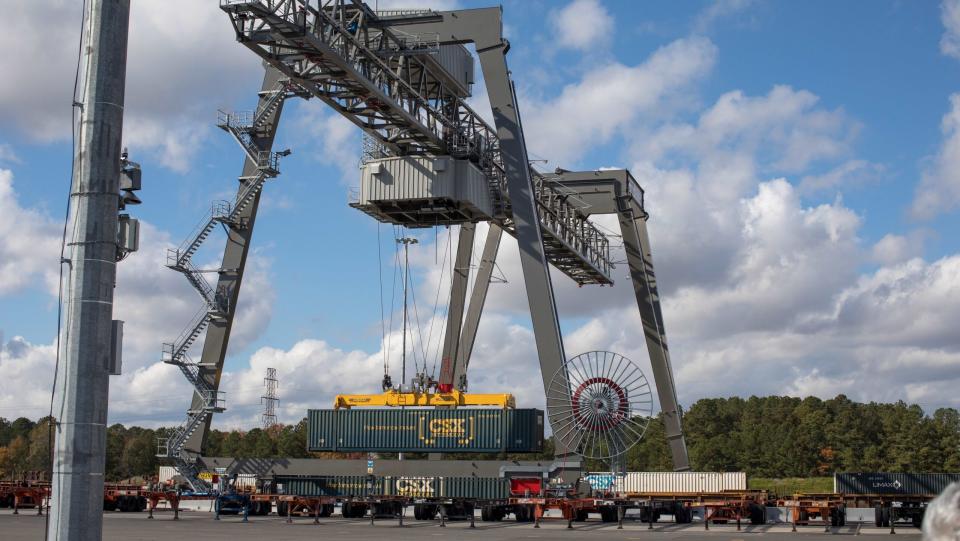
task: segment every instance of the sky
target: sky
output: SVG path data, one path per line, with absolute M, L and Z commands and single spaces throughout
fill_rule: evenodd
M 849 2 L 514 0 L 503 3 L 504 28 L 530 156 L 542 170 L 628 168 L 645 190 L 649 227 L 680 404 L 687 406 L 704 397 L 766 395 L 833 397 L 841 393 L 860 401 L 908 401 L 931 411 L 960 405 L 960 239 L 954 234 L 960 224 L 960 1 L 853 1 Z M 320 102 L 293 99 L 285 107 L 275 148 L 293 150 L 265 189 L 222 382 L 228 411 L 214 416 L 216 428 L 251 428 L 259 423 L 265 371 L 277 368 L 280 422 L 296 422 L 312 407 L 330 407 L 337 393 L 378 392 L 386 363 L 395 381 L 400 380 L 400 299 L 395 236 L 415 236 L 421 241 L 410 252 L 415 304 L 410 362 L 435 372 L 458 228 L 401 231 L 348 207 L 349 192 L 359 181 L 360 131 Z M 111 377 L 109 421 L 151 426 L 179 424 L 189 403 L 190 387 L 176 368 L 160 362 L 161 344 L 175 338 L 202 304 L 183 276 L 165 267 L 166 250 L 182 242 L 216 200 L 231 198 L 242 163 L 241 149 L 215 126 L 217 110 L 252 109 L 264 70 L 255 55 L 235 41 L 231 25 L 214 0 L 138 0 L 132 3 L 123 142 L 143 168 L 142 204 L 130 213 L 142 221 L 141 249 L 119 264 L 114 317 L 125 320 L 123 375 Z M 0 417 L 41 417 L 48 410 L 55 360 L 59 247 L 70 179 L 72 91 L 80 24 L 80 1 L 21 0 L 7 7 L 14 24 L 1 35 L 3 77 L 0 83 Z M 514 393 L 520 406 L 542 407 L 544 399 L 516 244 L 504 239 L 469 373 L 471 391 Z M 615 267 L 613 288 L 582 287 L 554 271 L 553 278 L 568 356 L 599 349 L 623 353 L 650 375 L 643 335 L 625 264 Z M 482 8 L 488 1 L 380 2 L 378 7 Z M 206 268 L 217 268 L 224 237 L 213 236 L 194 259 Z M 489 118 L 487 97 L 478 73 L 471 104 Z M 599 219 L 597 224 L 614 232 L 615 222 Z M 473 249 L 479 255 L 485 225 Z

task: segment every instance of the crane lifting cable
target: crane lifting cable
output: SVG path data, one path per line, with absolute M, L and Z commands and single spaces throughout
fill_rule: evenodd
M 433 333 L 438 309 L 441 290 L 443 289 L 444 277 L 447 269 L 446 264 L 448 258 L 450 247 L 450 242 L 451 232 L 448 228 L 447 243 L 447 248 L 444 253 L 443 259 L 440 263 L 440 267 L 441 271 L 437 286 L 433 311 L 430 322 L 430 326 L 428 332 L 426 353 L 421 374 L 427 374 L 427 358 L 434 358 L 434 366 L 435 364 L 435 359 L 431 352 L 433 341 Z M 435 237 L 437 243 L 439 244 L 439 238 Z M 439 343 L 438 345 L 437 354 L 439 354 Z

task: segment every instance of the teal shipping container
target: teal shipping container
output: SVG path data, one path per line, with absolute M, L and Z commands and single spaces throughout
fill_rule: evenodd
M 544 436 L 544 415 L 541 409 L 495 409 L 473 408 L 443 409 L 407 409 L 364 409 L 308 410 L 308 450 L 314 452 L 426 452 L 457 453 L 498 452 L 521 453 L 542 451 Z
M 509 480 L 502 478 L 478 477 L 418 477 L 396 476 L 377 477 L 371 476 L 274 476 L 273 485 L 279 494 L 294 495 L 307 497 L 330 496 L 343 498 L 397 496 L 417 499 L 448 498 L 465 498 L 481 500 L 496 500 L 509 498 Z

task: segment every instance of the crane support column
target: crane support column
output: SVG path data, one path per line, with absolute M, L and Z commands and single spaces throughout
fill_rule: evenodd
M 644 334 L 661 408 L 667 441 L 670 448 L 675 471 L 689 471 L 689 464 L 674 380 L 653 264 L 651 248 L 646 226 L 647 213 L 637 216 L 630 208 L 619 211 L 618 216 L 632 281 L 644 329 Z
M 577 203 L 584 214 L 617 214 L 622 235 L 632 282 L 643 326 L 644 334 L 674 467 L 676 471 L 689 471 L 689 462 L 667 342 L 646 222 L 649 216 L 644 207 L 644 191 L 627 170 L 611 170 L 575 172 L 559 171 L 550 180 L 576 196 L 569 198 Z
M 572 448 L 572 429 L 561 430 L 560 419 L 555 418 L 556 406 L 569 400 L 569 396 L 551 396 L 549 389 L 551 380 L 557 372 L 563 369 L 566 360 L 550 274 L 542 238 L 518 106 L 506 62 L 507 43 L 501 42 L 496 45 L 483 46 L 477 44 L 480 61 L 501 145 L 521 262 L 546 398 L 546 406 L 554 433 L 558 441 L 557 450 L 562 455 Z
M 451 294 L 447 318 L 447 323 L 442 353 L 441 369 L 438 388 L 442 392 L 449 392 L 459 385 L 457 373 L 463 373 L 462 369 L 457 371 L 458 354 L 464 310 L 468 285 L 471 260 L 476 229 L 476 223 L 465 223 L 460 226 L 458 246 L 451 279 Z
M 558 405 L 570 400 L 568 388 L 566 396 L 551 396 L 550 383 L 555 374 L 563 368 L 566 359 L 540 223 L 518 106 L 506 60 L 509 44 L 502 36 L 502 9 L 498 7 L 436 12 L 432 16 L 390 19 L 387 24 L 391 27 L 400 27 L 408 34 L 436 34 L 440 43 L 475 43 L 497 130 L 520 254 L 521 263 L 546 397 L 546 406 L 557 443 L 557 455 L 566 455 L 574 449 L 573 423 L 560 423 L 565 420 L 554 418 Z
M 112 317 L 118 246 L 118 212 L 120 200 L 121 151 L 130 0 L 92 0 L 84 16 L 82 101 L 79 112 L 80 120 L 70 198 L 71 210 L 68 270 L 65 303 L 66 312 L 61 351 L 63 362 L 57 394 L 63 406 L 53 414 L 58 417 L 53 463 L 52 498 L 48 538 L 61 541 L 98 540 L 102 537 L 103 490 L 110 363 L 113 350 Z
M 493 272 L 503 230 L 495 224 L 490 223 L 474 285 L 460 337 L 460 345 L 457 352 L 457 360 L 455 365 L 454 380 L 462 391 L 466 391 L 467 383 L 466 376 L 478 329 L 479 324 Z
M 232 327 L 259 204 L 262 191 L 258 191 L 250 202 L 237 216 L 238 227 L 226 227 L 227 235 L 216 291 L 226 297 L 228 309 L 223 317 L 211 321 L 206 332 L 198 374 L 214 392 L 218 390 Z M 260 133 L 253 137 L 254 144 L 264 152 L 271 151 L 284 102 L 280 99 L 266 120 Z M 284 77 L 278 70 L 266 66 L 258 107 L 262 108 L 271 101 L 270 93 Z M 189 436 L 184 446 L 185 451 L 199 456 L 205 443 L 213 416 L 207 416 L 202 428 Z M 237 194 L 243 193 L 248 182 L 253 182 L 258 172 L 258 165 L 248 156 L 244 162 Z M 195 392 L 191 406 L 193 410 L 201 409 L 207 401 Z

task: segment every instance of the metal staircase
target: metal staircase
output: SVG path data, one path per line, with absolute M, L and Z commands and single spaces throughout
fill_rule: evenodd
M 308 93 L 320 99 L 376 139 L 390 155 L 426 154 L 477 161 L 490 180 L 490 191 L 499 214 L 494 220 L 515 236 L 509 196 L 505 187 L 505 171 L 497 134 L 465 101 L 464 97 L 442 82 L 441 68 L 431 56 L 410 45 L 409 37 L 389 30 L 374 11 L 359 0 L 325 0 L 316 4 L 292 0 L 221 0 L 221 7 L 231 18 L 238 40 Z M 580 284 L 612 284 L 608 239 L 550 182 L 538 177 L 536 197 L 547 261 Z
M 266 181 L 279 175 L 279 158 L 287 154 L 260 150 L 255 139 L 261 135 L 267 118 L 274 113 L 285 98 L 294 94 L 295 87 L 285 80 L 274 89 L 263 93 L 260 107 L 256 111 L 235 113 L 218 112 L 218 127 L 232 135 L 256 167 L 256 175 L 239 177 L 242 186 L 234 202 L 220 201 L 213 204 L 210 212 L 178 248 L 168 250 L 167 266 L 181 273 L 200 295 L 205 303 L 174 342 L 162 344 L 162 362 L 176 366 L 194 388 L 193 406 L 188 410 L 186 419 L 168 438 L 158 438 L 157 456 L 170 459 L 196 492 L 209 492 L 213 487 L 199 476 L 200 472 L 195 463 L 195 457 L 186 453 L 184 447 L 191 435 L 203 426 L 212 414 L 225 411 L 224 394 L 211 386 L 201 374 L 200 370 L 203 365 L 194 361 L 189 355 L 189 350 L 213 321 L 226 319 L 233 312 L 226 292 L 218 291 L 204 277 L 204 273 L 221 273 L 224 269 L 201 269 L 194 264 L 193 257 L 219 224 L 225 228 L 241 229 L 247 226 L 239 217 L 261 191 Z

